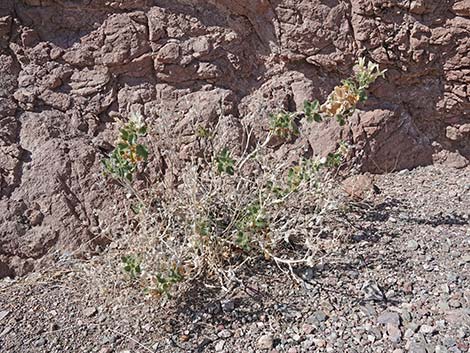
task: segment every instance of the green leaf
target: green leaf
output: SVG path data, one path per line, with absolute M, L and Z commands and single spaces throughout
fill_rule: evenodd
M 136 147 L 136 151 L 137 155 L 141 157 L 145 160 L 149 159 L 148 158 L 149 153 L 147 148 L 144 146 L 140 144 L 139 143 Z
M 118 131 L 120 131 L 121 137 L 124 141 L 127 141 L 129 136 L 129 132 L 124 128 L 122 128 Z
M 320 106 L 320 102 L 318 100 L 314 100 L 312 103 L 312 109 L 315 113 L 316 112 L 318 111 Z
M 133 177 L 132 173 L 128 172 L 125 172 L 125 178 L 130 182 L 132 182 L 133 178 Z
M 106 170 L 111 171 L 111 164 L 109 160 L 108 159 L 104 159 L 101 161 L 103 165 Z
M 360 102 L 364 102 L 368 99 L 367 94 L 365 90 L 360 90 L 359 95 L 359 100 Z
M 340 126 L 344 126 L 346 122 L 343 116 L 344 115 L 339 114 L 337 116 L 336 114 L 336 119 L 338 122 Z
M 304 100 L 304 109 L 305 113 L 309 115 L 314 112 L 317 112 L 319 108 L 320 104 L 318 100 L 314 100 L 313 102 L 310 102 L 306 100 L 305 102 Z
M 224 148 L 218 155 L 216 159 L 218 173 L 220 174 L 224 172 L 230 175 L 234 175 L 234 165 L 235 161 L 231 158 L 230 153 L 227 148 Z
M 249 237 L 245 232 L 241 231 L 239 233 L 238 231 L 236 242 L 243 250 L 248 251 L 250 250 L 250 245 L 249 247 L 250 242 L 250 238 Z
M 313 116 L 313 120 L 316 122 L 321 122 L 323 120 L 321 115 L 319 113 L 315 113 Z
M 142 203 L 137 203 L 139 204 L 132 204 L 130 207 L 132 211 L 136 214 L 139 214 L 141 211 L 143 207 Z
M 130 145 L 132 145 L 136 144 L 137 140 L 137 134 L 133 132 L 129 133 L 127 141 L 128 141 Z

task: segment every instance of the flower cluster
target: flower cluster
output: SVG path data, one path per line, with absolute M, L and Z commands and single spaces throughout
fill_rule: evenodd
M 144 145 L 137 143 L 138 138 L 146 135 L 147 129 L 140 114 L 134 113 L 131 116 L 128 122 L 120 124 L 123 126 L 119 129 L 120 135 L 116 147 L 111 154 L 110 157 L 102 161 L 106 172 L 121 182 L 131 181 L 139 163 L 148 159 L 148 150 Z
M 363 102 L 367 99 L 366 90 L 378 77 L 384 77 L 386 70 L 380 70 L 378 64 L 370 62 L 366 63 L 365 58 L 360 58 L 354 68 L 355 75 L 349 79 L 343 80 L 341 85 L 335 87 L 328 97 L 325 103 L 321 105 L 318 100 L 311 102 L 306 101 L 304 104 L 304 111 L 307 118 L 318 122 L 326 118 L 336 118 L 340 125 L 344 125 L 347 118 L 351 116 L 354 112 L 358 103 Z

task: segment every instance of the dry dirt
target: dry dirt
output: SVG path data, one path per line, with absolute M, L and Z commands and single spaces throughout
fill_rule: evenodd
M 194 285 L 192 290 L 164 303 L 148 297 L 125 280 L 118 266 L 112 276 L 104 279 L 101 270 L 114 255 L 111 247 L 101 255 L 85 261 L 71 257 L 46 271 L 15 280 L 3 280 L 0 284 L 0 347 L 2 352 L 227 352 L 366 352 L 461 353 L 470 352 L 470 168 L 456 169 L 432 166 L 377 177 L 375 182 L 380 192 L 349 215 L 357 230 L 342 244 L 331 249 L 311 268 L 296 268 L 299 283 L 267 261 L 257 261 L 228 293 Z M 331 238 L 318 239 L 327 243 Z

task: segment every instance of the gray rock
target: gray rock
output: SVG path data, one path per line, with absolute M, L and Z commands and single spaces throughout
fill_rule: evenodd
M 223 350 L 224 348 L 225 342 L 224 340 L 220 340 L 215 344 L 215 348 L 214 346 L 216 352 L 219 352 Z
M 444 293 L 448 294 L 450 293 L 450 289 L 448 285 L 448 283 L 447 285 L 446 283 L 442 285 L 441 288 Z
M 1 321 L 7 317 L 9 315 L 10 311 L 6 310 L 2 310 L 4 311 L 0 311 L 0 321 Z
M 411 332 L 417 332 L 420 326 L 420 325 L 414 322 L 410 322 L 406 327 L 411 330 L 413 331 Z
M 445 301 L 440 301 L 442 302 L 439 302 L 437 306 L 439 306 L 437 307 L 443 311 L 446 311 L 450 309 L 449 303 Z
M 372 327 L 370 331 L 375 338 L 376 340 L 380 340 L 382 338 L 382 334 L 380 330 L 380 329 L 376 328 L 378 327 Z
M 257 348 L 263 350 L 267 350 L 272 349 L 273 345 L 273 336 L 270 334 L 267 334 L 260 336 L 256 344 Z
M 375 309 L 371 304 L 368 303 L 363 306 L 360 307 L 361 312 L 366 316 L 375 316 L 377 313 Z
M 420 328 L 420 332 L 424 334 L 433 334 L 437 331 L 436 327 L 424 324 Z
M 389 324 L 394 326 L 397 327 L 400 325 L 400 318 L 398 314 L 394 312 L 393 312 L 385 311 L 387 312 L 383 312 L 377 319 L 377 324 L 389 325 Z
M 419 243 L 416 240 L 412 239 L 410 240 L 409 240 L 407 244 L 407 248 L 412 251 L 416 251 L 419 247 Z
M 391 323 L 387 324 L 387 333 L 390 340 L 391 341 L 394 343 L 399 343 L 401 340 L 402 334 L 399 328 L 393 324 L 389 324 Z
M 235 302 L 232 300 L 226 300 L 226 301 L 221 302 L 222 310 L 226 312 L 230 312 L 234 310 L 235 308 Z
M 419 332 L 415 334 L 414 339 L 415 342 L 426 343 L 427 343 L 427 339 L 426 338 L 422 333 Z
M 409 322 L 412 320 L 412 317 L 410 312 L 406 310 L 402 310 L 401 316 L 404 321 Z
M 301 336 L 299 334 L 295 333 L 291 335 L 292 339 L 297 342 L 301 340 Z
M 317 311 L 314 313 L 314 317 L 320 322 L 323 322 L 327 320 L 328 316 L 322 311 Z
M 34 342 L 36 343 L 34 343 L 36 347 L 44 346 L 46 343 L 47 342 L 45 338 L 43 337 L 39 338 L 39 339 Z
M 468 329 L 467 329 L 463 327 L 457 330 L 457 335 L 458 337 L 463 339 L 467 337 L 468 335 Z
M 12 326 L 7 326 L 2 330 L 4 331 L 0 332 L 0 337 L 7 335 L 13 328 Z
M 116 336 L 104 336 L 101 340 L 100 342 L 102 345 L 111 344 L 115 343 L 116 341 Z
M 437 345 L 435 348 L 435 353 L 448 353 L 448 350 L 446 349 L 447 348 L 441 345 Z
M 412 337 L 414 336 L 415 331 L 409 328 L 405 330 L 404 337 L 407 341 L 408 340 Z
M 232 336 L 232 332 L 230 330 L 224 329 L 220 331 L 217 336 L 221 338 L 228 338 Z
M 306 281 L 310 281 L 314 278 L 315 274 L 314 269 L 310 267 L 309 267 L 302 270 L 301 273 L 302 278 Z
M 324 339 L 319 339 L 315 338 L 314 340 L 313 338 L 313 341 L 316 347 L 317 347 L 321 348 L 326 347 L 327 343 Z
M 212 315 L 216 315 L 216 314 L 220 313 L 221 309 L 221 306 L 219 302 L 211 302 L 206 308 L 207 312 Z
M 97 311 L 96 307 L 89 307 L 83 310 L 83 315 L 87 317 L 91 317 L 95 315 L 97 312 Z
M 345 345 L 345 341 L 343 339 L 339 338 L 340 339 L 337 339 L 334 345 L 335 345 L 335 347 L 343 348 Z
M 301 345 L 304 350 L 309 350 L 312 346 L 316 345 L 315 344 L 312 338 L 308 339 L 307 339 L 302 342 Z
M 457 281 L 459 277 L 459 275 L 455 273 L 452 272 L 447 274 L 447 280 L 452 283 L 457 282 Z
M 456 341 L 454 338 L 447 336 L 443 338 L 442 342 L 445 347 L 450 347 L 455 346 L 457 342 Z
M 411 353 L 428 353 L 426 349 L 426 345 L 420 342 L 412 342 L 410 345 L 408 352 Z

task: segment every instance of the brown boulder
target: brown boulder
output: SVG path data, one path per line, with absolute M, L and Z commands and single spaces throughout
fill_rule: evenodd
M 354 175 L 345 179 L 342 183 L 342 189 L 352 198 L 360 201 L 364 200 L 368 200 L 376 194 L 380 192 L 378 188 L 374 183 L 374 177 L 369 174 L 362 174 L 360 175 Z

